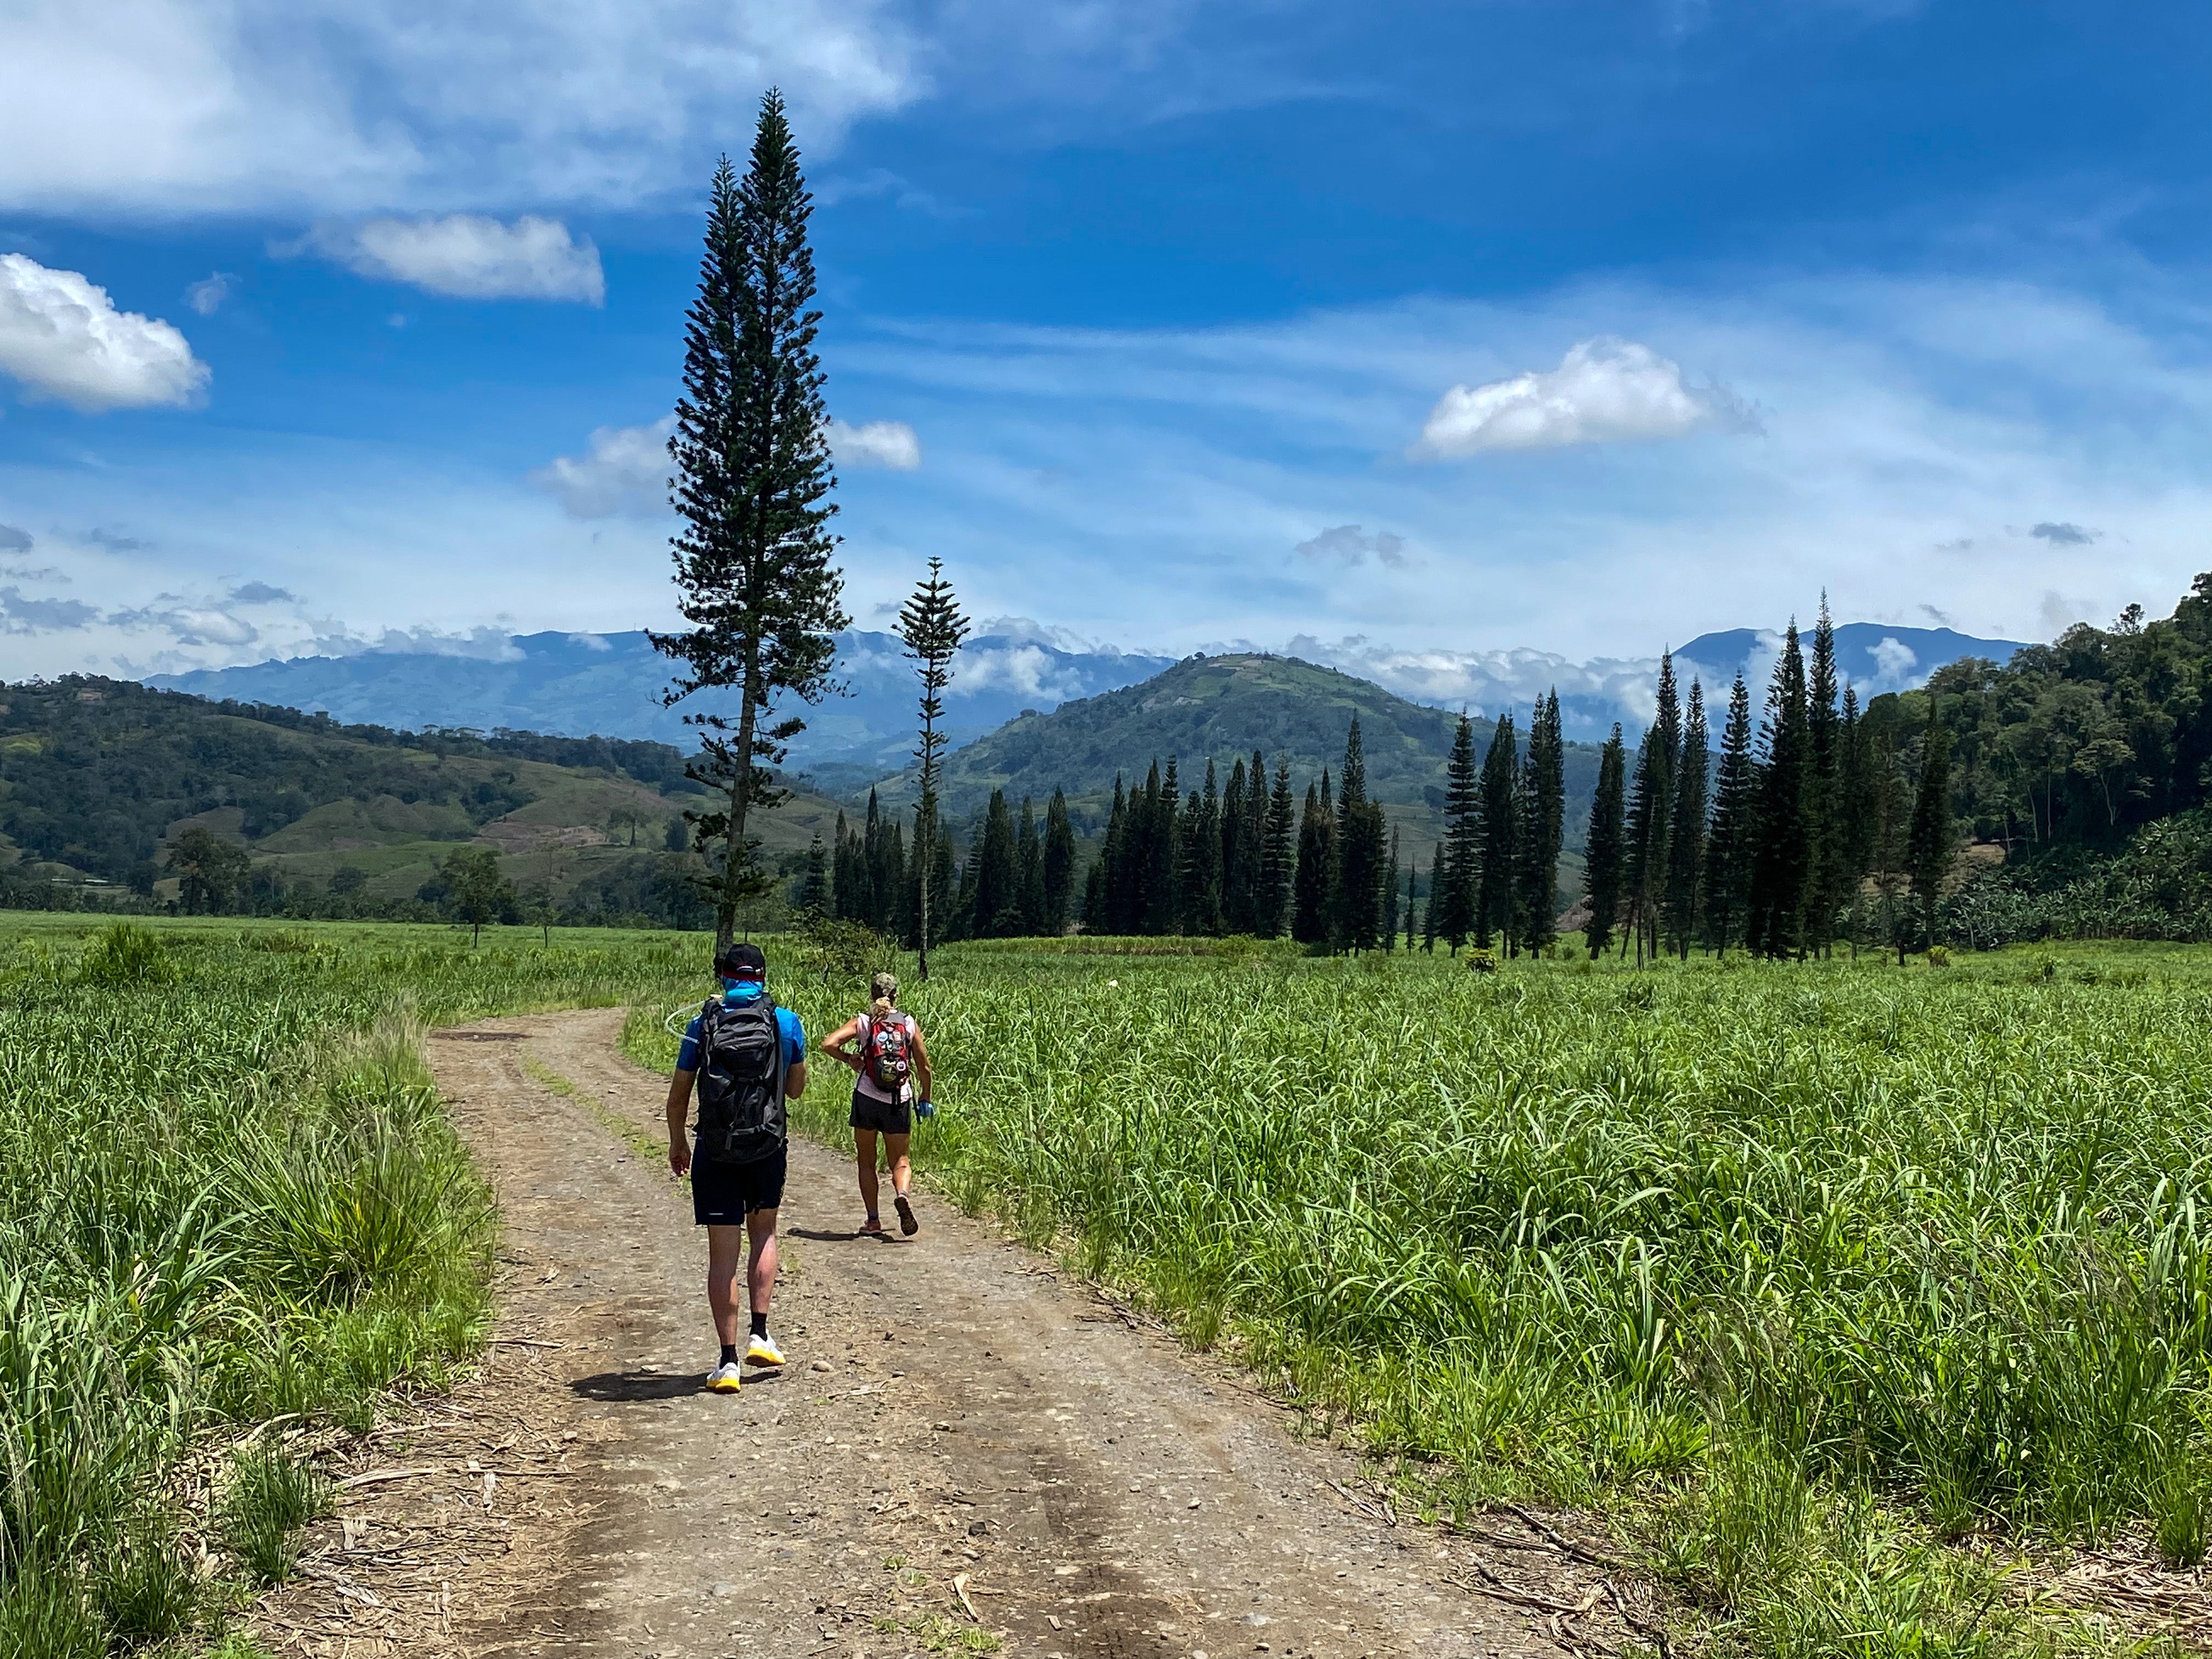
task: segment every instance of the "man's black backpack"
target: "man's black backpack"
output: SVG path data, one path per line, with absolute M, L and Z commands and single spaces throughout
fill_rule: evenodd
M 722 1164 L 749 1164 L 773 1155 L 785 1147 L 787 1129 L 785 1091 L 787 1061 L 775 1000 L 764 993 L 750 1003 L 733 1005 L 714 997 L 703 1006 L 696 1075 L 698 1103 L 697 1153 L 702 1159 Z

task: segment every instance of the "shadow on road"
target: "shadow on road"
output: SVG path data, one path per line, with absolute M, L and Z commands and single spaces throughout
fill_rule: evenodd
M 574 1393 L 592 1400 L 621 1403 L 648 1402 L 685 1396 L 702 1391 L 702 1374 L 638 1370 L 603 1372 L 574 1380 L 569 1385 Z

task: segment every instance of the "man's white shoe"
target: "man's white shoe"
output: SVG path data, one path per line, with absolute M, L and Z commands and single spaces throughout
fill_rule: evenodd
M 742 1374 L 740 1367 L 735 1363 L 723 1363 L 717 1365 L 706 1377 L 705 1385 L 708 1389 L 716 1392 L 736 1392 L 741 1388 Z
M 772 1368 L 782 1366 L 786 1363 L 784 1355 L 771 1338 L 764 1334 L 752 1336 L 745 1358 L 747 1363 L 757 1366 Z

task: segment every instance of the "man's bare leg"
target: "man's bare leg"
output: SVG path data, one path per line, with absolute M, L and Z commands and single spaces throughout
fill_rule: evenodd
M 764 1321 L 769 1312 L 778 1268 L 777 1228 L 779 1212 L 776 1208 L 749 1212 L 745 1228 L 751 1240 L 748 1287 L 750 1312 Z M 732 1327 L 734 1330 L 734 1309 Z
M 709 1260 L 707 1279 L 708 1297 L 719 1342 L 726 1348 L 738 1343 L 738 1312 L 736 1298 L 736 1279 L 739 1262 L 743 1259 L 744 1229 L 733 1224 L 708 1226 Z M 773 1219 L 775 1212 L 765 1212 Z

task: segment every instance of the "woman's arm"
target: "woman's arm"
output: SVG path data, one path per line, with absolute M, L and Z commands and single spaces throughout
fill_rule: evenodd
M 863 1059 L 858 1050 L 851 1046 L 859 1031 L 860 1018 L 856 1016 L 823 1038 L 818 1046 L 821 1052 L 841 1062 L 857 1073 L 863 1068 Z
M 917 1020 L 912 1025 L 915 1058 L 915 1075 L 918 1099 L 927 1101 L 931 1098 L 931 1066 L 921 1028 Z

